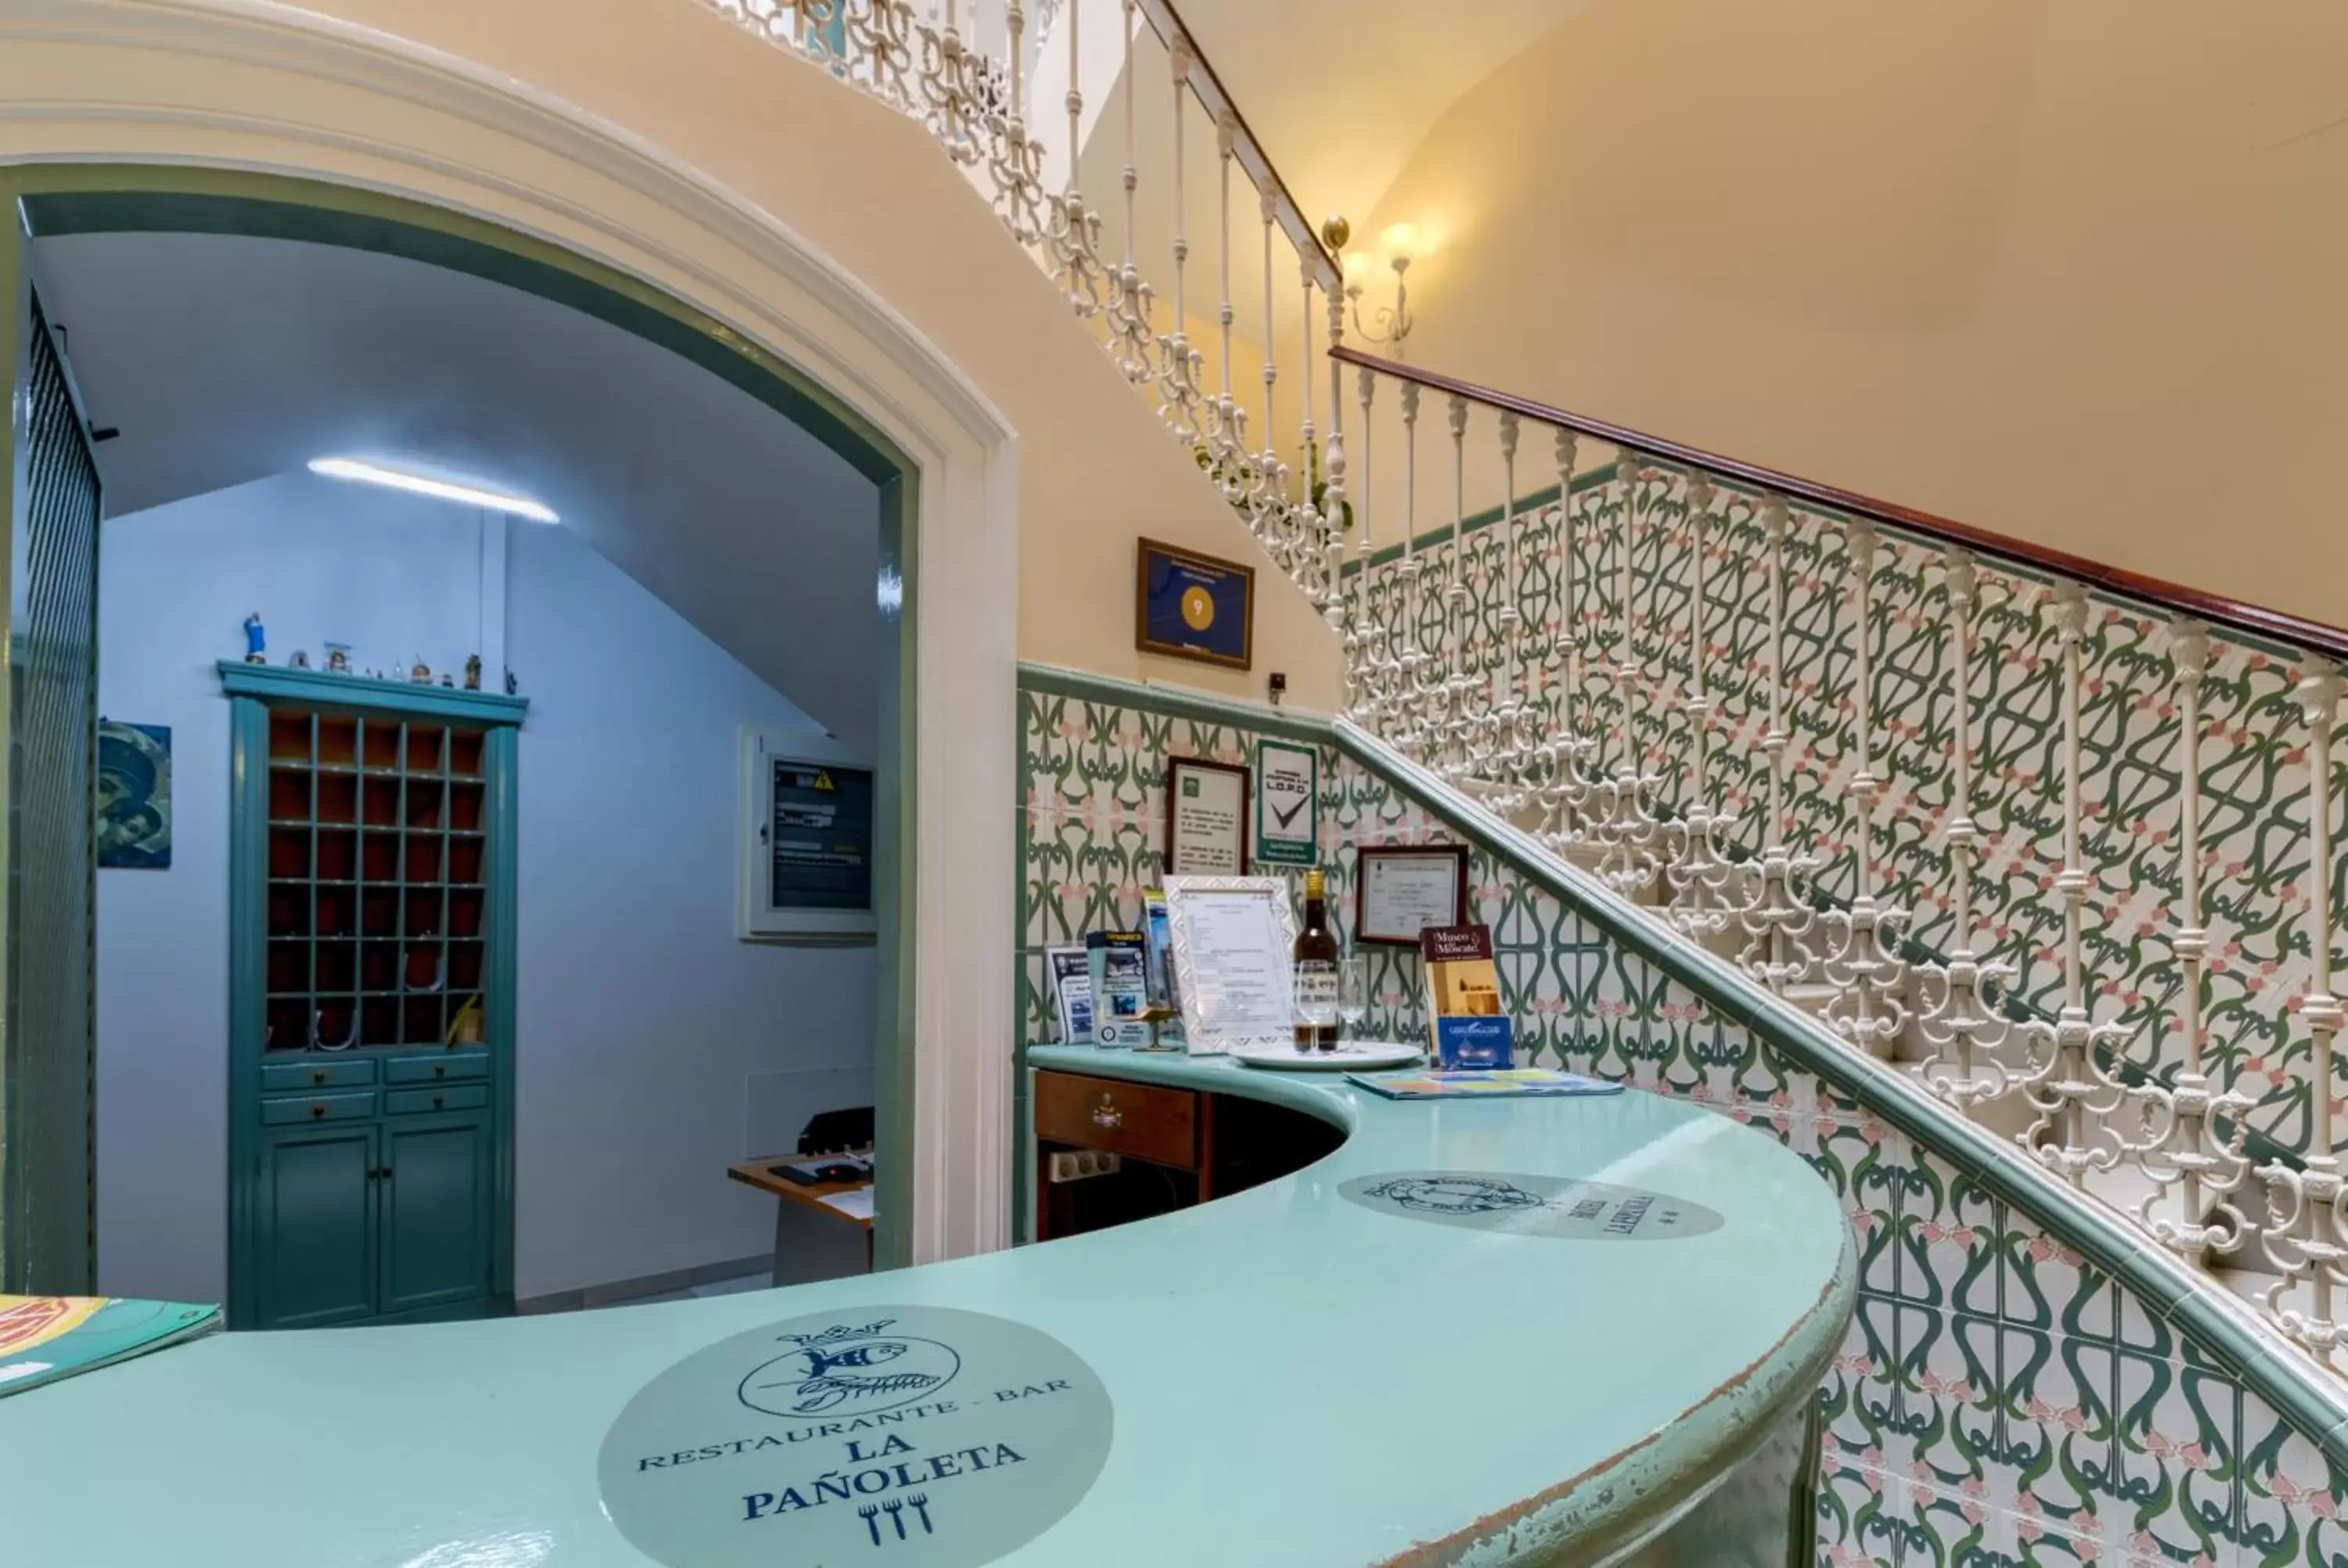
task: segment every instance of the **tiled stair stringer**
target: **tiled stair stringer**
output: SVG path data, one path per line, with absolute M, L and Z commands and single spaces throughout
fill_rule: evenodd
M 1248 758 L 1262 733 L 1311 739 L 1323 752 L 1324 858 L 1340 926 L 1350 921 L 1352 845 L 1453 836 L 1471 843 L 1478 915 L 1493 925 L 1513 1003 L 1536 1058 L 1709 1102 L 1788 1141 L 1847 1196 L 1865 1261 L 1861 1306 L 1845 1352 L 1821 1390 L 1829 1446 L 1819 1504 L 1823 1562 L 1916 1564 L 2071 1563 L 2348 1563 L 2348 1533 L 2334 1522 L 2348 1484 L 2330 1385 L 2300 1378 L 2240 1327 L 2240 1305 L 2184 1276 L 2169 1259 L 2112 1258 L 2133 1237 L 1884 1069 L 1829 1040 L 1803 1040 L 1806 1016 L 1750 999 L 1751 988 L 1701 955 L 1669 948 L 1650 956 L 1632 913 L 1510 841 L 1509 832 L 1349 727 L 1032 668 L 1022 675 L 1023 1030 L 1048 1037 L 1040 948 L 1103 923 L 1128 921 L 1158 846 L 1167 754 Z M 1386 955 L 1375 981 L 1381 1030 L 1419 1028 L 1414 961 Z

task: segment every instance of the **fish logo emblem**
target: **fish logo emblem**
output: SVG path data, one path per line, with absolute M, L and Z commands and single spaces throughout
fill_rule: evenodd
M 828 1414 L 860 1415 L 891 1409 L 932 1397 L 952 1381 L 961 1369 L 961 1358 L 951 1347 L 933 1339 L 887 1334 L 894 1318 L 862 1326 L 834 1325 L 817 1334 L 778 1337 L 797 1348 L 761 1363 L 744 1378 L 736 1392 L 746 1407 L 790 1419 Z

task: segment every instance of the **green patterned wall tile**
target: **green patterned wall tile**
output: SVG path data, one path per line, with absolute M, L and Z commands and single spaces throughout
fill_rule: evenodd
M 1495 930 L 1503 981 L 1529 1058 L 1698 1100 L 1784 1139 L 1838 1188 L 1859 1240 L 1865 1287 L 1850 1338 L 1819 1389 L 1831 1449 L 1818 1497 L 1822 1561 L 1857 1563 L 2259 1563 L 2348 1565 L 2348 1542 L 2335 1530 L 2337 1492 L 2316 1444 L 2249 1398 L 2191 1337 L 1949 1161 L 1865 1108 L 1854 1088 L 1827 1081 L 1732 1021 L 1470 837 L 1472 897 Z M 1038 949 L 1092 917 L 1128 921 L 1156 872 L 1167 754 L 1251 755 L 1255 735 L 1245 723 L 1148 712 L 1155 693 L 1090 702 L 1030 689 L 1019 704 L 1028 767 L 1020 964 L 1030 1040 L 1049 1032 Z M 1405 794 L 1325 739 L 1322 744 L 1323 856 L 1341 939 L 1351 927 L 1354 849 L 1358 843 L 1416 843 L 1458 835 Z M 2000 744 L 2018 761 L 2044 756 L 2046 720 L 2025 693 L 2052 690 L 2028 651 L 1980 687 L 2004 703 Z M 1414 1038 L 1425 1026 L 1417 959 L 1407 949 L 1372 949 L 1376 1033 Z M 2159 705 L 2107 751 L 2137 758 L 2139 804 L 2158 822 Z M 2289 814 L 2285 788 L 2264 809 Z

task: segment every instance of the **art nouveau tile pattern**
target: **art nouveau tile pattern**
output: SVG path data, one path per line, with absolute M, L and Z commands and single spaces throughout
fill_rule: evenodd
M 1531 1058 L 1701 1101 L 1787 1141 L 1842 1194 L 1859 1245 L 1863 1293 L 1848 1339 L 1819 1389 L 1828 1445 L 1817 1501 L 1821 1563 L 1896 1564 L 1900 1568 L 2017 1568 L 2030 1564 L 2212 1564 L 2226 1568 L 2348 1568 L 2348 1531 L 2336 1519 L 2348 1490 L 2313 1445 L 2242 1389 L 2204 1348 L 2142 1306 L 2042 1225 L 1991 1196 L 1957 1168 L 1704 1005 L 1480 850 L 1470 875 L 1479 917 L 1493 927 L 1504 982 Z M 1040 950 L 1101 925 L 1130 926 L 1155 872 L 1168 755 L 1251 761 L 1255 735 L 1243 729 L 1030 689 L 1023 692 L 1022 1003 L 1028 1040 L 1051 1037 Z M 1455 836 L 1375 775 L 1323 746 L 1322 835 L 1335 923 L 1350 926 L 1353 845 Z M 1382 949 L 1375 959 L 1376 1031 L 1403 1036 L 1424 1029 L 1416 957 Z
M 1666 811 L 1684 804 L 1694 608 L 1700 619 L 1715 741 L 1710 769 L 1716 805 L 1735 815 L 1735 843 L 1754 848 L 1764 828 L 1767 550 L 1756 496 L 1723 487 L 1711 506 L 1702 605 L 1693 607 L 1694 540 L 1682 477 L 1650 469 L 1628 514 L 1619 477 L 1610 465 L 1578 478 L 1567 527 L 1552 489 L 1528 495 L 1515 509 L 1518 605 L 1533 635 L 1512 640 L 1529 667 L 1511 666 L 1498 610 L 1508 597 L 1506 529 L 1490 515 L 1469 519 L 1459 544 L 1458 668 L 1479 675 L 1513 669 L 1550 718 L 1596 735 L 1601 772 L 1623 753 L 1625 727 Z M 1941 553 L 1889 534 L 1877 555 L 1866 617 L 1854 611 L 1848 528 L 1840 518 L 1796 509 L 1786 543 L 1785 702 L 1789 733 L 1787 840 L 1820 858 L 1818 890 L 1839 900 L 1854 896 L 1858 637 L 1868 637 L 1874 771 L 1887 782 L 1879 817 L 1879 894 L 1907 913 L 1909 935 L 1933 952 L 1949 943 L 1953 919 L 1942 827 L 1953 805 L 1951 620 Z M 2213 634 L 2203 696 L 2204 923 L 2212 934 L 2203 1006 L 2212 1075 L 2259 1100 L 2252 1125 L 2291 1149 L 2307 1138 L 2306 1036 L 2291 1017 L 2308 983 L 2305 748 L 2291 694 L 2305 670 L 2281 651 Z M 2122 1055 L 2164 1073 L 2178 1064 L 2178 970 L 2168 940 L 2186 915 L 2177 907 L 2182 795 L 2177 681 L 2168 627 L 2144 610 L 2092 599 L 2083 643 L 2083 858 L 2094 880 L 2086 908 L 2096 1017 L 2129 1026 Z M 1982 561 L 1971 684 L 1975 784 L 1972 813 L 1982 826 L 1976 910 L 1987 957 L 2015 966 L 2019 999 L 2049 1009 L 2060 986 L 2060 901 L 2049 896 L 2061 860 L 2060 651 L 2048 583 Z M 1416 645 L 1433 656 L 1444 651 L 1453 543 L 1447 528 L 1421 535 Z M 1365 576 L 1375 624 L 1401 628 L 1406 595 L 1383 560 Z M 1586 674 L 1580 691 L 1567 695 L 1567 658 L 1577 648 Z

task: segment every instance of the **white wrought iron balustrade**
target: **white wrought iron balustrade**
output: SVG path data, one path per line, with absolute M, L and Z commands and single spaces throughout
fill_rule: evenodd
M 927 125 L 1233 510 L 1344 642 L 1351 715 L 1653 913 L 1673 939 L 1704 942 L 1859 1050 L 1906 1065 L 1921 1084 L 2186 1259 L 2229 1274 L 2279 1334 L 2328 1362 L 2347 1336 L 2348 1190 L 2339 1163 L 2333 964 L 2343 886 L 2333 735 L 2347 638 L 2271 636 L 2271 617 L 2219 625 L 2065 577 L 1997 542 L 1344 351 L 1340 272 L 1166 1 L 707 0 L 765 36 Z
M 1538 417 L 1526 405 L 1354 355 L 1354 551 L 1344 577 L 1352 716 L 1769 988 L 1806 1006 L 1851 1047 L 1907 1066 L 1920 1083 L 2185 1258 L 2225 1272 L 2281 1334 L 2326 1361 L 2341 1344 L 2348 1242 L 2332 1050 L 2343 1020 L 2332 981 L 2341 901 L 2338 648 L 2316 627 L 2305 647 L 2098 589 L 2036 564 L 2026 548 L 1812 500 L 1811 488 L 1620 436 L 1601 447 L 1584 422 L 1551 424 L 1556 484 L 1519 494 L 1515 474 Z M 1422 399 L 1447 407 L 1453 494 L 1442 496 L 1414 473 Z M 1488 442 L 1494 493 L 1460 495 L 1461 446 Z M 1405 470 L 1393 488 L 1365 481 L 1391 445 Z

